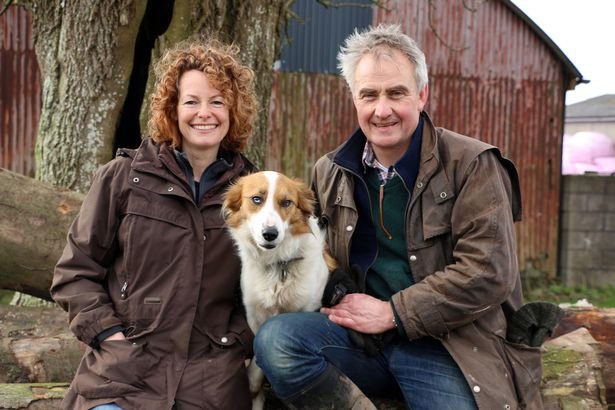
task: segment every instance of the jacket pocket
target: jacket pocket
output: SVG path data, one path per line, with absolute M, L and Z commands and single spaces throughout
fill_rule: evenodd
M 503 344 L 503 349 L 507 360 L 510 373 L 515 386 L 517 396 L 521 409 L 536 400 L 536 395 L 540 394 L 539 387 L 540 387 L 542 371 L 541 352 L 540 347 L 532 347 L 519 344 L 515 344 L 501 339 Z
M 421 211 L 422 216 L 423 238 L 427 242 L 431 239 L 441 235 L 448 234 L 451 232 L 452 214 L 454 203 L 454 195 L 452 192 L 435 190 L 433 188 L 422 196 Z
M 103 341 L 98 349 L 89 349 L 82 361 L 75 380 L 75 389 L 81 395 L 89 399 L 121 397 L 128 394 L 141 392 L 145 386 L 144 381 L 151 372 L 151 365 L 157 361 L 152 360 L 145 351 L 145 343 L 140 344 L 119 340 L 117 341 Z

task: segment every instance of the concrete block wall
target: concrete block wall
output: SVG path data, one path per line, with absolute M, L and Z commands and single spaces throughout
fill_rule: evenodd
M 562 182 L 562 194 L 560 228 L 559 265 L 559 272 L 561 280 L 568 285 L 585 285 L 591 287 L 610 285 L 615 285 L 615 176 L 593 175 L 564 175 Z

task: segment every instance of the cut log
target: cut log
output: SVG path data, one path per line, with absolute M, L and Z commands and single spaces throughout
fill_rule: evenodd
M 21 383 L 66 382 L 72 380 L 74 374 L 85 348 L 84 344 L 80 343 L 68 329 L 68 315 L 57 306 L 45 308 L 21 307 L 0 305 L 0 383 Z
M 545 410 L 573 409 L 601 410 L 605 408 L 606 403 L 605 390 L 599 344 L 592 336 L 586 328 L 581 327 L 574 331 L 549 341 L 543 347 L 543 374 L 541 390 Z
M 78 212 L 83 198 L 81 194 L 59 188 L 0 168 L 0 289 L 14 290 L 32 295 L 50 301 L 49 289 L 54 267 L 59 258 L 66 243 L 66 234 L 70 224 Z
M 557 338 L 558 336 L 572 332 L 577 329 L 581 328 L 585 328 L 598 343 L 600 348 L 600 358 L 605 389 L 606 402 L 615 408 L 615 308 L 577 307 L 566 308 L 564 316 L 555 330 L 553 337 Z

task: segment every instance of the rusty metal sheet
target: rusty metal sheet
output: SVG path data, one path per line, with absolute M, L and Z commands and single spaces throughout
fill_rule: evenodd
M 39 70 L 34 51 L 31 28 L 32 23 L 30 13 L 18 6 L 11 6 L 0 18 L 0 166 L 25 175 L 34 176 L 35 170 L 34 152 L 35 143 L 41 107 L 41 86 Z
M 344 80 L 337 75 L 302 73 L 276 72 L 275 74 L 271 100 L 268 142 L 267 168 L 282 171 L 293 176 L 309 180 L 311 176 L 311 169 L 314 163 L 319 157 L 335 148 L 344 141 L 357 126 L 355 109 L 348 89 Z

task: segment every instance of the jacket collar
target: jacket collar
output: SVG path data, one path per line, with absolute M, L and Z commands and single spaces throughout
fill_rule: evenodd
M 396 171 L 404 181 L 411 191 L 419 171 L 419 167 L 422 162 L 422 156 L 425 148 L 423 143 L 424 135 L 424 123 L 427 122 L 431 123 L 426 114 L 422 114 L 419 118 L 419 122 L 417 127 L 412 136 L 410 145 L 402 157 L 394 166 Z M 362 177 L 365 172 L 365 166 L 362 158 L 365 145 L 367 140 L 363 131 L 359 128 L 353 134 L 339 149 L 335 154 L 333 159 L 334 163 L 349 170 L 355 174 Z
M 175 157 L 174 150 L 168 143 L 164 142 L 159 144 L 155 142 L 150 138 L 145 138 L 142 142 L 139 148 L 135 152 L 131 166 L 134 170 L 142 172 L 150 173 L 168 180 L 169 172 L 189 186 L 183 170 Z M 229 152 L 224 155 L 227 162 L 231 164 L 230 168 L 224 172 L 216 185 L 223 183 L 239 175 L 255 170 L 255 166 L 246 158 L 242 154 Z
M 422 143 L 420 157 L 420 166 L 417 180 L 423 182 L 430 178 L 436 171 L 440 162 L 440 155 L 438 149 L 438 135 L 431 119 L 426 112 L 422 112 L 421 117 L 424 122 Z

